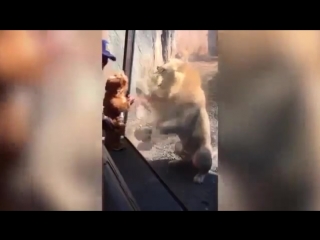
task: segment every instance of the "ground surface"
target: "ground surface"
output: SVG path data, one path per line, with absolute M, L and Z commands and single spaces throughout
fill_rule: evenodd
M 177 141 L 177 137 L 167 137 L 161 140 L 151 149 L 145 148 L 133 136 L 132 131 L 142 125 L 140 120 L 136 118 L 136 114 L 129 114 L 128 119 L 127 129 L 130 129 L 127 135 L 130 140 L 147 160 L 150 164 L 163 180 L 178 197 L 187 207 L 190 210 L 217 210 L 217 188 L 218 182 L 216 172 L 218 160 L 214 159 L 212 171 L 206 178 L 204 184 L 200 185 L 196 185 L 192 181 L 195 172 L 187 166 L 179 169 L 173 169 L 168 167 L 168 162 L 173 159 L 177 159 L 176 155 L 173 152 L 174 145 Z M 217 131 L 218 127 L 217 118 L 217 105 L 215 101 L 214 77 L 217 72 L 217 59 L 206 59 L 202 61 L 190 62 L 200 71 L 203 81 L 203 89 L 205 90 L 207 98 L 207 108 L 211 125 L 212 145 L 215 151 L 217 151 Z

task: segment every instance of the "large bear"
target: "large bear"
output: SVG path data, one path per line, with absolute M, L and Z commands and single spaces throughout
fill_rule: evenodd
M 153 111 L 156 115 L 155 128 L 161 134 L 177 134 L 181 142 L 176 143 L 175 148 L 175 152 L 180 156 L 182 160 L 190 160 L 194 166 L 199 170 L 193 181 L 197 183 L 202 183 L 206 175 L 212 167 L 212 152 L 210 126 L 209 117 L 206 108 L 206 101 L 205 94 L 201 86 L 201 78 L 198 72 L 190 64 L 178 59 L 172 59 L 161 66 L 157 67 L 157 71 L 154 76 L 154 82 L 157 86 L 153 89 L 147 98 Z M 181 161 L 174 160 L 169 164 L 175 164 Z

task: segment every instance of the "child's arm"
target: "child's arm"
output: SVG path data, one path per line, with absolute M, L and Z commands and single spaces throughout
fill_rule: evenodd
M 111 100 L 111 103 L 115 109 L 116 107 L 116 109 L 121 112 L 125 112 L 128 111 L 131 105 L 130 101 L 127 100 L 129 99 L 125 99 L 125 102 L 123 98 L 115 98 Z

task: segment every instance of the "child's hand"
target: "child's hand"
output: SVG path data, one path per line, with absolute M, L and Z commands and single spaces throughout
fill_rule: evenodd
M 130 103 L 131 106 L 133 104 L 135 99 L 133 98 L 135 97 L 131 97 L 129 94 L 127 98 Z

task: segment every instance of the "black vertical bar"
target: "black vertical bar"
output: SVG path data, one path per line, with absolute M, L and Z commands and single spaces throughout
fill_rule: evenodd
M 130 93 L 132 78 L 131 80 L 132 72 L 132 68 L 134 52 L 135 34 L 135 30 L 126 30 L 125 39 L 124 49 L 123 66 L 123 70 L 124 72 L 127 76 L 129 80 L 129 87 L 128 94 Z M 128 113 L 125 113 L 124 116 L 124 122 L 126 123 L 127 121 Z
M 124 51 L 123 66 L 123 70 L 125 74 L 126 74 L 129 80 L 129 88 L 130 90 L 131 83 L 132 67 L 134 51 L 135 30 L 126 30 L 125 39 Z

